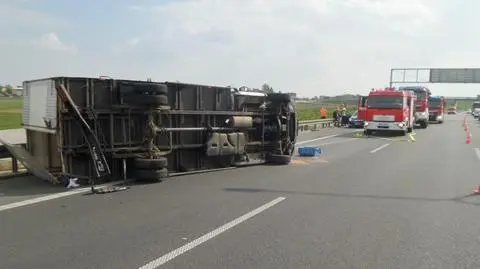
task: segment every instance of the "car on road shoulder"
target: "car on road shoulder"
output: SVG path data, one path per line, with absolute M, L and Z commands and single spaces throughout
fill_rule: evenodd
M 364 128 L 364 120 L 362 120 L 358 119 L 358 114 L 356 113 L 354 113 L 349 119 L 348 127 L 353 128 Z

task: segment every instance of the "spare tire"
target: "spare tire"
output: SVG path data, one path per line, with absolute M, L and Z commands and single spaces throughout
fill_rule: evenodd
M 139 84 L 134 86 L 134 90 L 132 90 L 136 93 L 148 95 L 167 95 L 168 93 L 168 89 L 167 85 L 163 84 Z
M 168 96 L 164 95 L 153 95 L 143 94 L 135 93 L 137 94 L 132 94 L 124 97 L 125 101 L 133 105 L 144 106 L 168 106 Z
M 160 157 L 156 159 L 140 158 L 138 158 L 134 159 L 134 164 L 136 168 L 141 169 L 152 169 L 154 170 L 159 169 L 166 168 L 168 164 L 167 158 L 163 157 Z
M 287 103 L 292 101 L 292 99 L 290 95 L 289 94 L 279 93 L 270 93 L 269 95 L 268 93 L 267 99 L 268 101 L 277 102 L 283 102 Z
M 155 170 L 139 169 L 136 172 L 136 179 L 142 181 L 140 180 L 149 181 L 160 181 L 164 178 L 168 177 L 168 170 L 165 168 L 161 169 Z
M 291 156 L 289 155 L 284 155 L 272 154 L 267 157 L 267 163 L 273 164 L 276 165 L 288 165 L 291 161 Z

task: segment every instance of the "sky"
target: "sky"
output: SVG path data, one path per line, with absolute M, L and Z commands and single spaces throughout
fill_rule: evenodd
M 77 76 L 96 77 L 104 75 L 116 78 L 162 81 L 178 81 L 190 83 L 235 87 L 246 86 L 260 88 L 263 83 L 268 83 L 276 90 L 297 92 L 300 96 L 312 97 L 317 95 L 366 94 L 370 89 L 388 86 L 391 68 L 480 68 L 480 28 L 475 26 L 480 24 L 480 0 L 240 0 L 95 0 L 57 0 L 0 0 L 0 15 L 2 19 L 0 26 L 0 84 L 20 85 L 22 81 L 55 76 Z M 429 85 L 434 95 L 455 96 L 475 96 L 480 93 L 480 85 L 434 84 Z

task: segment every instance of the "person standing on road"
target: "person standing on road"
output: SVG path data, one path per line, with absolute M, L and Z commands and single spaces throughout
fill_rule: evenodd
M 333 112 L 333 116 L 334 126 L 337 126 L 338 127 L 340 112 L 339 114 L 339 108 L 337 107 Z

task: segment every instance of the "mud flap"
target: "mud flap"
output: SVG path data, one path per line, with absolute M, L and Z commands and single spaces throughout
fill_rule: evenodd
M 52 175 L 48 170 L 35 160 L 35 158 L 21 146 L 7 143 L 7 142 L 0 139 L 0 141 L 9 152 L 13 156 L 24 165 L 24 166 L 30 173 L 39 178 L 43 180 L 48 181 L 54 184 L 60 183 L 55 176 Z

